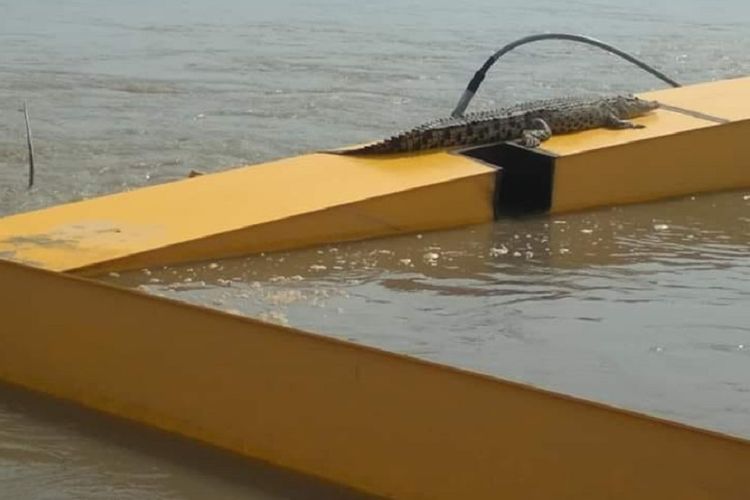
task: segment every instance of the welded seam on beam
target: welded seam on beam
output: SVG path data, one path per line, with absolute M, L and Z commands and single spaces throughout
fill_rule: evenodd
M 688 109 L 659 102 L 659 108 L 678 113 L 700 119 L 713 122 L 722 124 L 731 122 L 731 120 L 700 112 L 698 111 Z

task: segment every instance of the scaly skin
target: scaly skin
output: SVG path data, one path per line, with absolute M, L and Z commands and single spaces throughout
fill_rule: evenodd
M 642 100 L 632 96 L 615 96 L 611 97 L 573 97 L 534 101 L 496 110 L 471 113 L 458 118 L 446 118 L 428 122 L 387 139 L 357 148 L 334 152 L 345 155 L 365 155 L 405 153 L 447 148 L 475 146 L 504 141 L 516 141 L 527 147 L 536 147 L 552 135 L 602 127 L 615 128 L 643 128 L 626 120 L 643 115 L 658 107 L 658 102 Z

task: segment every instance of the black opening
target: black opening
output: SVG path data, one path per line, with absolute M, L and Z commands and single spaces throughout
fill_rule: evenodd
M 542 150 L 536 149 L 528 149 L 514 144 L 504 143 L 490 145 L 467 149 L 458 152 L 462 155 L 478 159 L 491 165 L 498 167 L 501 171 L 499 186 L 495 191 L 494 208 L 496 218 L 505 215 L 521 215 L 548 211 L 551 206 L 555 156 Z

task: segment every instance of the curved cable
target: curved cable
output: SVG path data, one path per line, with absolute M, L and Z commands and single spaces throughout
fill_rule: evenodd
M 592 45 L 619 56 L 655 76 L 673 87 L 680 87 L 681 85 L 654 68 L 631 55 L 613 46 L 599 40 L 583 35 L 560 33 L 548 33 L 524 37 L 508 44 L 493 54 L 475 74 L 450 115 L 454 117 L 462 116 L 485 77 L 487 72 L 495 63 L 501 57 L 515 48 L 536 41 L 553 39 L 573 41 Z

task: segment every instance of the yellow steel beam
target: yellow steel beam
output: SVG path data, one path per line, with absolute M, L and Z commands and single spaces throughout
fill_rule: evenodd
M 746 499 L 750 454 L 750 442 L 683 426 L 484 376 L 225 313 L 134 292 L 66 275 L 0 261 L 0 376 L 2 380 L 276 464 L 388 497 L 435 499 L 580 499 L 584 498 L 685 500 Z
M 58 271 L 99 272 L 114 268 L 126 268 L 224 257 L 338 241 L 463 225 L 493 220 L 493 194 L 498 170 L 459 156 L 440 153 L 384 159 L 366 159 L 326 154 L 312 154 L 59 206 L 0 219 L 0 257 Z
M 750 132 L 750 77 L 643 94 L 668 106 L 638 120 L 646 129 L 609 130 L 599 129 L 554 137 L 540 150 L 503 156 L 504 144 L 475 149 L 490 152 L 482 157 L 502 168 L 503 180 L 499 194 L 495 193 L 498 170 L 469 157 L 444 152 L 377 158 L 361 158 L 324 154 L 312 154 L 46 209 L 0 219 L 0 257 L 52 270 L 85 273 L 224 257 L 332 242 L 465 225 L 492 220 L 495 200 L 544 198 L 539 207 L 556 212 L 576 210 L 602 205 L 645 201 L 696 192 L 750 187 L 750 162 L 743 140 Z M 529 163 L 541 160 L 549 165 L 531 176 L 547 176 L 544 193 L 516 189 L 516 175 L 529 176 Z
M 596 206 L 647 201 L 699 192 L 750 187 L 750 151 L 744 141 L 750 136 L 750 77 L 645 93 L 640 96 L 662 102 L 666 107 L 634 121 L 646 125 L 643 129 L 610 130 L 600 129 L 554 137 L 542 146 L 554 156 L 553 190 L 550 211 L 561 212 L 590 208 Z

